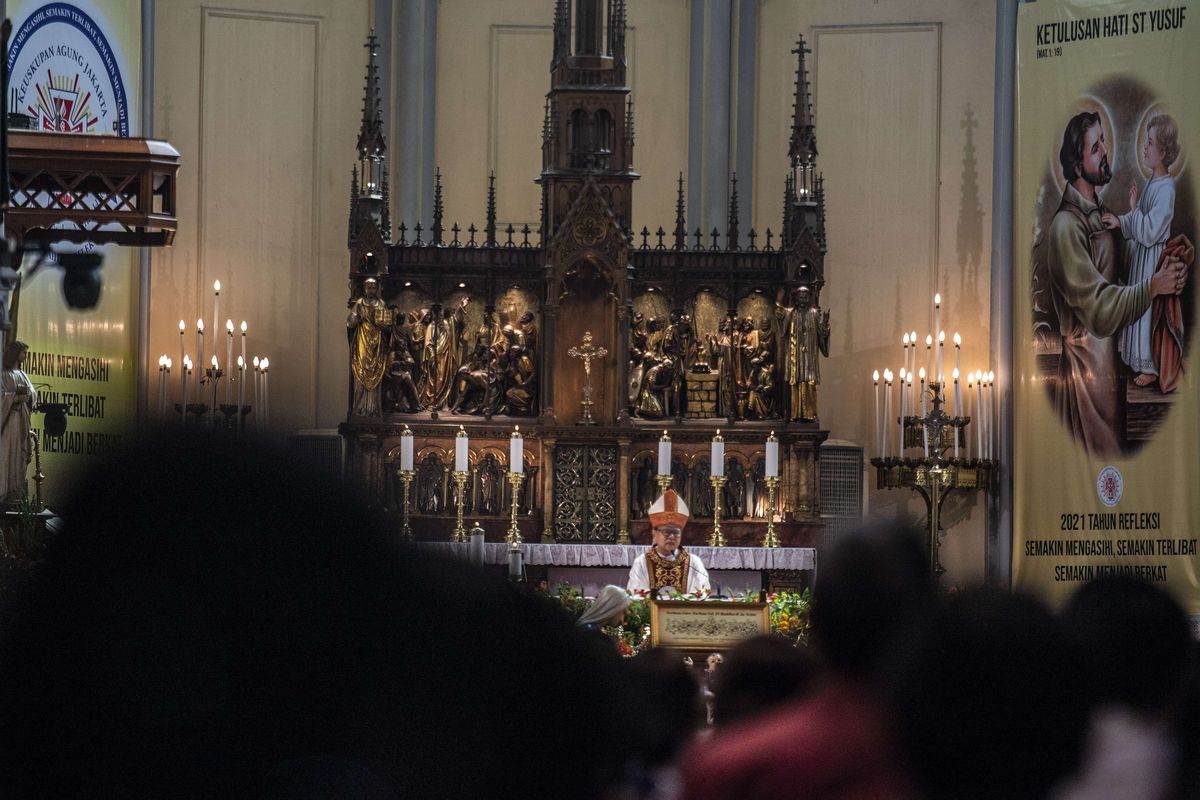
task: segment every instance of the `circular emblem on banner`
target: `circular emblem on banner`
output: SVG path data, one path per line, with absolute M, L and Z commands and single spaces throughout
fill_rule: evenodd
M 88 13 L 69 3 L 47 3 L 33 11 L 14 33 L 7 57 L 10 97 L 16 97 L 11 109 L 34 117 L 38 129 L 55 132 L 130 135 L 130 120 L 126 87 L 120 70 L 119 61 L 101 27 Z
M 1100 472 L 1097 479 L 1097 492 L 1100 500 L 1106 507 L 1112 507 L 1119 502 L 1123 493 L 1123 479 L 1120 471 L 1111 465 L 1103 468 Z

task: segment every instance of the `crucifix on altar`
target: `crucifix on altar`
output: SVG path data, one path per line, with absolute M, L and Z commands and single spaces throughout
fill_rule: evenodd
M 591 364 L 593 360 L 598 360 L 609 354 L 606 348 L 594 346 L 591 331 L 585 331 L 581 346 L 573 346 L 568 351 L 569 357 L 582 359 L 585 374 L 583 388 L 582 386 L 583 396 L 582 404 L 584 412 L 579 424 L 584 425 L 596 425 L 592 413 L 592 407 Z

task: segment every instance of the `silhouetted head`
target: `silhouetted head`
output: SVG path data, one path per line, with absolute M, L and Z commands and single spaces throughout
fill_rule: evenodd
M 1090 699 L 1095 703 L 1125 706 L 1144 714 L 1157 716 L 1171 710 L 1187 672 L 1191 637 L 1187 615 L 1166 591 L 1142 580 L 1121 576 L 1105 576 L 1091 581 L 1076 592 L 1063 612 L 1064 621 L 1076 636 L 1089 666 Z
M 973 589 L 948 596 L 906 640 L 885 674 L 895 718 L 895 739 L 906 752 L 911 772 L 927 800 L 958 800 L 965 798 L 1038 800 L 1075 769 L 1082 751 L 1088 716 L 1080 680 L 1078 655 L 1066 626 L 1036 600 L 993 589 Z

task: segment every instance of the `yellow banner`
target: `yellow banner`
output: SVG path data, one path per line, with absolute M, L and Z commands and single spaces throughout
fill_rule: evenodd
M 1014 290 L 1014 586 L 1060 604 L 1088 579 L 1111 573 L 1134 575 L 1169 588 L 1192 614 L 1200 613 L 1200 399 L 1192 350 L 1197 322 L 1196 217 L 1200 187 L 1193 176 L 1200 145 L 1200 100 L 1195 92 L 1200 66 L 1200 9 L 1172 3 L 1039 0 L 1020 4 L 1018 19 Z
M 52 507 L 65 495 L 78 471 L 117 446 L 136 418 L 137 269 L 138 250 L 105 246 L 101 297 L 94 310 L 69 310 L 64 301 L 60 269 L 48 266 L 21 287 L 15 338 L 30 345 L 25 367 L 38 392 L 38 403 L 63 404 L 67 413 L 67 432 L 59 438 L 44 435 L 45 414 L 33 414 L 33 428 L 40 433 L 45 502 Z M 141 0 L 71 0 L 67 2 L 10 2 L 7 10 L 14 22 L 8 57 L 10 72 L 9 89 L 17 110 L 33 117 L 35 128 L 80 134 L 140 135 Z

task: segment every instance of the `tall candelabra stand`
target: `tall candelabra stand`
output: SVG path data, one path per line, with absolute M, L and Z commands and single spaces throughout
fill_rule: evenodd
M 942 383 L 932 382 L 928 389 L 932 399 L 932 410 L 923 416 L 907 416 L 902 419 L 904 448 L 923 448 L 921 458 L 898 457 L 874 458 L 870 462 L 876 469 L 878 488 L 905 488 L 915 490 L 925 502 L 927 514 L 926 521 L 931 571 L 935 578 L 946 572 L 939 561 L 940 540 L 945 532 L 941 519 L 941 506 L 952 491 L 990 491 L 994 484 L 998 464 L 994 459 L 947 457 L 946 451 L 954 449 L 956 437 L 961 445 L 965 443 L 963 431 L 971 421 L 971 417 L 951 417 L 943 412 Z M 925 449 L 926 434 L 929 444 Z
M 458 543 L 467 542 L 467 535 L 463 519 L 463 515 L 465 500 L 465 487 L 469 473 L 465 471 L 453 470 L 452 475 L 456 493 L 456 522 L 452 537 L 452 542 Z
M 509 470 L 508 477 L 512 492 L 510 524 L 506 540 L 509 545 L 517 546 L 521 545 L 523 541 L 518 524 L 518 506 L 521 487 L 525 479 L 525 473 Z
M 724 547 L 726 543 L 725 537 L 722 531 L 720 521 L 722 507 L 721 502 L 722 491 L 727 479 L 723 476 L 711 476 L 710 481 L 714 493 L 713 516 L 713 529 L 708 543 L 709 547 Z
M 775 528 L 774 518 L 776 509 L 775 504 L 775 497 L 779 481 L 778 477 L 768 476 L 764 478 L 768 491 L 768 504 L 767 527 L 763 542 L 761 547 L 768 548 L 776 548 L 782 546 Z
M 410 522 L 410 488 L 415 476 L 415 470 L 398 469 L 397 474 L 402 484 L 402 490 L 403 494 L 402 503 L 403 518 L 401 535 L 404 541 L 413 541 L 413 534 Z

